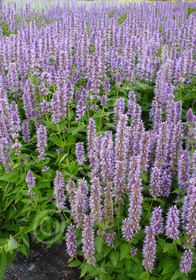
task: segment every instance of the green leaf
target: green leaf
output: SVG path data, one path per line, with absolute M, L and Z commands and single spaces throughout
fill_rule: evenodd
M 164 264 L 164 268 L 162 272 L 162 275 L 171 274 L 169 273 L 174 273 L 178 268 L 178 263 L 175 258 L 166 258 Z
M 51 136 L 49 138 L 50 142 L 51 141 L 56 145 L 61 147 L 63 145 L 60 139 L 60 138 L 55 135 Z
M 104 241 L 103 237 L 99 236 L 96 236 L 95 241 L 95 247 L 99 254 L 101 253 L 103 247 Z
M 119 275 L 118 273 L 117 280 L 123 280 L 121 279 L 125 280 L 129 280 L 130 278 L 124 273 L 120 273 Z
M 0 280 L 2 280 L 5 273 L 6 269 L 7 260 L 5 252 L 0 252 Z
M 104 222 L 102 222 L 99 224 L 99 228 L 102 230 L 100 231 L 106 231 L 107 230 L 106 226 Z
M 113 266 L 116 267 L 118 264 L 120 260 L 119 256 L 119 252 L 117 251 L 113 251 L 109 254 L 111 255 L 109 256 Z
M 144 182 L 147 182 L 147 173 L 144 173 L 140 175 L 140 178 L 144 180 Z
M 78 166 L 76 161 L 73 161 L 69 163 L 68 170 L 71 174 L 76 175 L 78 174 Z
M 181 273 L 178 269 L 173 275 L 171 279 L 172 280 L 180 279 L 184 280 L 188 279 L 186 275 Z
M 130 255 L 131 245 L 126 243 L 124 245 L 123 243 L 120 247 L 120 259 L 128 258 L 132 257 Z
M 7 261 L 7 268 L 12 264 L 17 254 L 17 250 L 15 249 L 16 250 L 12 250 L 12 251 L 7 253 L 6 257 Z
M 148 271 L 146 271 L 142 273 L 141 274 L 139 278 L 139 279 L 144 280 L 145 279 L 149 279 L 149 275 L 150 275 Z
M 90 265 L 86 263 L 84 265 L 83 263 L 80 267 L 81 271 L 80 278 L 84 277 L 87 272 L 89 272 L 89 267 Z
M 11 250 L 17 249 L 19 245 L 17 241 L 14 239 L 12 235 L 10 235 L 10 238 L 8 242 L 8 247 L 7 252 Z
M 17 181 L 19 176 L 18 177 L 18 173 L 14 172 L 11 172 L 7 173 L 4 175 L 0 177 L 0 181 L 12 182 L 16 182 Z
M 27 248 L 25 245 L 21 244 L 18 248 L 21 253 L 22 253 L 27 257 L 28 257 L 28 253 Z
M 171 253 L 175 253 L 175 247 L 173 243 L 165 243 L 163 247 L 163 251 L 164 253 L 167 252 Z
M 39 212 L 32 221 L 27 231 L 27 233 L 31 232 L 33 231 L 43 223 L 44 220 L 45 222 L 47 215 L 48 217 L 47 212 Z
M 126 259 L 125 262 L 125 269 L 126 273 L 127 273 L 131 272 L 132 264 L 133 264 L 132 260 L 130 260 Z
M 80 263 L 78 260 L 75 260 L 68 264 L 69 267 L 74 267 L 72 268 L 76 267 L 79 267 Z

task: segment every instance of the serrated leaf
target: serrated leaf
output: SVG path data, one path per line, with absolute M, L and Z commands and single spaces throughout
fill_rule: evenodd
M 131 245 L 129 244 L 122 244 L 120 247 L 120 259 L 129 258 L 130 258 Z
M 178 269 L 178 262 L 177 264 L 176 259 L 172 258 L 167 258 L 166 260 L 165 258 L 164 266 L 163 270 L 161 274 L 164 275 L 172 273 Z
M 7 264 L 7 268 L 12 264 L 17 254 L 17 250 L 16 249 L 11 252 L 9 252 L 6 254 Z
M 171 280 L 181 279 L 184 280 L 188 278 L 184 277 L 187 275 L 183 274 L 178 270 L 173 274 L 173 277 L 172 275 Z
M 18 248 L 20 252 L 26 256 L 27 257 L 28 257 L 28 253 L 27 249 L 25 245 L 21 244 Z
M 109 256 L 113 266 L 116 267 L 118 264 L 120 259 L 119 256 L 120 258 L 119 253 L 118 251 L 113 251 L 109 254 L 111 255 Z
M 175 247 L 173 243 L 165 243 L 163 247 L 163 252 L 165 253 L 166 252 L 170 252 L 170 253 L 174 251 L 175 251 Z
M 69 267 L 74 267 L 72 268 L 76 267 L 79 267 L 80 263 L 78 260 L 75 260 L 68 264 Z
M 80 278 L 84 276 L 86 276 L 84 275 L 88 272 L 89 273 L 96 273 L 96 270 L 94 266 L 86 263 L 83 263 L 83 265 L 82 263 L 80 267 L 81 271 Z
M 104 241 L 103 237 L 99 236 L 96 236 L 95 241 L 95 247 L 99 254 L 101 253 L 103 247 Z
M 12 235 L 10 235 L 10 238 L 8 242 L 8 247 L 7 252 L 11 250 L 17 249 L 19 245 L 17 241 L 14 239 Z
M 14 172 L 11 172 L 7 173 L 4 175 L 0 177 L 0 181 L 12 182 L 16 182 L 17 181 L 19 176 L 18 177 L 18 173 Z
M 55 135 L 51 136 L 49 138 L 50 142 L 51 141 L 56 145 L 61 147 L 63 145 L 60 139 L 60 138 Z

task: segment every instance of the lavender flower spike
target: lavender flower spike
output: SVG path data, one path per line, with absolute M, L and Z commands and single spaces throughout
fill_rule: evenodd
M 59 211 L 63 210 L 65 208 L 64 204 L 65 202 L 64 185 L 64 180 L 62 175 L 61 172 L 57 171 L 56 173 L 56 177 L 54 181 L 54 192 L 56 199 L 56 205 Z
M 80 165 L 84 165 L 82 164 L 86 161 L 84 151 L 84 144 L 83 142 L 80 142 L 76 143 L 76 155 L 77 161 L 79 164 Z
M 26 182 L 29 189 L 29 190 L 28 194 L 31 195 L 35 195 L 35 193 L 31 190 L 35 185 L 35 179 L 32 172 L 29 170 L 27 173 Z
M 107 182 L 105 197 L 104 202 L 104 214 L 106 226 L 107 229 L 112 228 L 114 225 L 114 214 L 113 207 L 112 190 L 112 184 L 111 182 Z
M 169 238 L 174 239 L 178 239 L 179 237 L 179 232 L 178 228 L 179 224 L 179 210 L 178 210 L 176 205 L 172 207 L 169 210 L 167 218 L 166 227 L 166 234 Z
M 85 215 L 84 218 L 84 229 L 82 234 L 83 238 L 82 242 L 83 244 L 83 248 L 84 256 L 87 261 L 88 264 L 96 265 L 95 264 L 96 261 L 94 255 L 95 251 L 94 238 L 93 224 L 90 216 Z
M 140 227 L 139 225 L 141 216 L 142 208 L 143 197 L 141 191 L 141 185 L 142 183 L 140 178 L 138 177 L 135 182 L 133 186 L 132 186 L 130 198 L 129 214 L 128 218 L 123 221 L 123 228 L 122 226 L 123 237 L 129 242 L 134 236 L 134 235 L 138 233 L 140 229 Z
M 151 223 L 151 227 L 153 231 L 153 232 L 156 236 L 156 234 L 160 234 L 164 231 L 162 229 L 163 227 L 163 223 L 162 210 L 160 206 L 159 207 L 155 207 L 155 208 L 152 214 Z
M 76 190 L 73 203 L 74 203 L 73 216 L 76 227 L 78 228 L 83 226 L 83 221 L 86 210 L 87 212 L 88 206 L 88 196 L 87 198 L 88 190 L 87 183 L 84 179 L 80 179 L 78 182 L 78 189 Z
M 22 130 L 23 140 L 25 143 L 29 143 L 31 141 L 30 134 L 29 126 L 28 121 L 24 121 L 22 125 Z
M 188 189 L 190 176 L 190 158 L 186 149 L 182 154 L 178 162 L 178 178 L 179 188 L 183 190 L 184 188 L 184 190 Z
M 76 237 L 76 233 L 75 226 L 71 224 L 72 225 L 69 225 L 67 229 L 66 240 L 66 250 L 69 257 L 74 258 L 77 254 Z
M 196 241 L 196 178 L 192 178 L 190 181 L 190 185 L 188 191 L 186 205 L 185 209 L 188 210 L 187 211 L 184 218 L 185 218 L 186 224 L 185 222 L 186 238 L 186 243 L 185 245 L 187 249 L 190 249 L 194 248 L 194 245 Z
M 192 254 L 191 250 L 187 250 L 183 253 L 185 254 L 183 255 L 181 260 L 180 269 L 181 273 L 188 273 L 191 269 L 191 268 L 193 261 L 193 252 Z
M 98 224 L 102 221 L 102 215 L 101 198 L 101 189 L 100 182 L 99 178 L 94 177 L 92 181 L 91 192 L 90 202 L 91 214 L 92 219 L 93 223 Z
M 47 141 L 46 143 L 47 136 L 45 127 L 42 125 L 41 124 L 37 130 L 37 140 L 38 138 L 37 146 L 37 150 L 40 154 L 38 158 L 40 159 L 38 160 L 45 160 L 45 149 L 47 146 Z
M 151 273 L 153 269 L 155 259 L 156 247 L 156 240 L 152 229 L 150 225 L 149 227 L 146 227 L 145 232 L 146 232 L 146 236 L 144 241 L 143 256 L 144 256 L 143 265 L 146 271 L 149 271 Z

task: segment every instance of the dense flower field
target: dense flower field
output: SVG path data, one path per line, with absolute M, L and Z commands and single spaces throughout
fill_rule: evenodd
M 89 279 L 96 277 L 100 280 L 119 279 L 158 279 L 162 280 L 189 279 L 194 280 L 196 276 L 196 129 L 196 3 L 179 2 L 162 2 L 120 5 L 103 3 L 87 5 L 63 5 L 56 4 L 37 12 L 28 4 L 23 8 L 18 8 L 16 4 L 5 6 L 0 2 L 0 194 L 0 277 L 1 280 L 7 267 L 13 262 L 18 250 L 28 257 L 29 251 L 29 234 L 38 242 L 43 241 L 48 247 L 57 242 L 66 242 L 65 250 L 70 257 L 68 266 L 81 268 L 81 275 Z

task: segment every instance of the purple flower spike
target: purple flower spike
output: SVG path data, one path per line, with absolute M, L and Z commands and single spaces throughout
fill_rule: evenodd
M 62 175 L 61 172 L 57 171 L 56 173 L 56 177 L 54 181 L 54 192 L 56 199 L 56 205 L 59 211 L 63 210 L 65 208 L 64 204 L 65 202 L 64 185 L 64 180 Z
M 107 96 L 103 95 L 101 99 L 101 104 L 104 106 L 106 106 L 108 98 Z
M 160 234 L 164 231 L 162 229 L 163 227 L 163 223 L 162 210 L 160 206 L 159 207 L 155 207 L 155 208 L 152 214 L 151 223 L 151 227 L 153 231 L 153 232 L 156 236 L 156 234 Z
M 156 250 L 156 240 L 152 229 L 150 225 L 149 227 L 146 227 L 145 232 L 146 232 L 146 236 L 144 241 L 143 256 L 144 256 L 143 265 L 146 271 L 152 272 L 154 265 Z
M 80 165 L 84 165 L 82 164 L 86 161 L 85 157 L 84 148 L 84 144 L 83 142 L 80 142 L 76 143 L 76 157 L 79 164 Z
M 76 238 L 76 233 L 75 226 L 71 224 L 72 225 L 69 225 L 67 229 L 66 240 L 66 250 L 69 257 L 72 258 L 76 257 L 77 253 Z
M 99 178 L 93 178 L 92 180 L 91 191 L 90 202 L 91 214 L 92 220 L 94 224 L 99 224 L 102 220 L 102 214 L 101 197 L 101 189 L 100 182 Z
M 185 250 L 184 255 L 182 257 L 180 265 L 180 269 L 181 273 L 188 273 L 191 269 L 193 261 L 193 252 L 192 254 L 191 250 Z
M 178 239 L 179 237 L 179 233 L 180 233 L 178 229 L 180 220 L 179 219 L 179 210 L 178 210 L 176 205 L 172 207 L 169 210 L 167 218 L 166 227 L 166 234 L 169 238 L 174 239 Z
M 84 101 L 80 99 L 78 102 L 76 112 L 77 118 L 76 116 L 76 121 L 80 121 L 83 116 L 85 115 L 85 111 L 86 107 L 84 105 Z
M 88 264 L 96 265 L 95 264 L 96 261 L 94 255 L 95 252 L 94 237 L 93 225 L 92 220 L 90 216 L 85 215 L 84 218 L 84 222 L 83 227 L 84 229 L 82 234 L 83 238 L 82 242 L 83 244 L 83 248 L 84 256 L 87 261 Z
M 31 189 L 35 186 L 35 179 L 32 172 L 29 170 L 27 173 L 26 181 L 27 183 L 28 188 Z
M 38 151 L 40 155 L 38 156 L 39 160 L 45 160 L 45 149 L 47 146 L 47 141 L 46 143 L 47 136 L 45 127 L 42 125 L 41 124 L 37 130 L 37 151 Z
M 30 136 L 30 134 L 29 125 L 27 121 L 24 121 L 22 125 L 22 130 L 23 140 L 25 143 L 29 143 L 31 141 Z
M 183 210 L 184 226 L 184 227 L 186 231 L 186 243 L 185 245 L 187 249 L 191 249 L 193 248 L 196 241 L 196 178 L 192 178 L 190 181 L 190 185 L 188 189 L 188 193 L 185 199 Z
M 188 123 L 192 123 L 194 120 L 194 115 L 192 109 L 190 108 L 187 113 L 187 121 Z
M 187 190 L 189 185 L 190 173 L 190 158 L 187 150 L 184 150 L 178 162 L 178 178 L 179 188 L 183 190 Z

